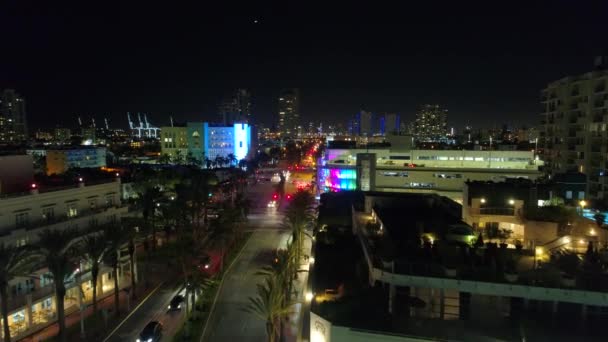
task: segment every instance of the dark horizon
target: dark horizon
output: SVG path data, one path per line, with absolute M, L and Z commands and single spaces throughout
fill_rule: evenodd
M 236 88 L 250 88 L 253 98 L 253 117 L 271 127 L 276 119 L 276 96 L 281 88 L 300 87 L 302 124 L 322 120 L 329 123 L 345 122 L 362 107 L 375 113 L 398 112 L 404 122 L 411 121 L 417 107 L 425 103 L 438 103 L 449 110 L 448 123 L 458 129 L 467 124 L 474 126 L 533 125 L 539 122 L 540 91 L 546 84 L 566 76 L 591 71 L 594 56 L 605 53 L 608 5 L 604 3 L 555 1 L 518 5 L 513 3 L 456 5 L 444 3 L 361 6 L 353 3 L 326 5 L 321 9 L 312 5 L 199 4 L 192 8 L 122 5 L 97 7 L 87 5 L 33 5 L 13 1 L 0 15 L 0 27 L 6 34 L 3 44 L 10 47 L 0 57 L 0 89 L 13 88 L 26 98 L 29 124 L 32 130 L 42 127 L 75 126 L 77 115 L 88 123 L 93 115 L 99 124 L 107 116 L 112 127 L 127 127 L 126 112 L 146 112 L 156 126 L 168 125 L 170 114 L 176 121 L 199 120 L 218 121 L 217 106 L 225 94 Z

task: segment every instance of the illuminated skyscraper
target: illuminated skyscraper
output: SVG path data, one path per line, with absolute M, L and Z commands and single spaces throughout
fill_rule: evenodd
M 299 122 L 299 89 L 285 89 L 281 91 L 278 100 L 278 130 L 281 134 L 288 135 L 296 135 Z
M 23 98 L 12 89 L 5 89 L 0 95 L 0 142 L 5 143 L 10 143 L 19 142 L 27 139 L 27 123 L 25 109 L 25 102 Z
M 439 141 L 446 138 L 448 132 L 447 125 L 447 110 L 442 108 L 438 105 L 430 105 L 428 104 L 421 107 L 419 111 L 417 112 L 414 124 L 414 132 L 415 138 L 419 141 Z

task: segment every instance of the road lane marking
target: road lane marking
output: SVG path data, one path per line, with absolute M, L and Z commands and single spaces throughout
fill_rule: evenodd
M 104 342 L 108 341 L 117 330 L 135 313 L 165 282 L 161 282 L 157 287 L 150 292 L 150 294 L 144 298 L 138 306 L 134 308 L 130 314 L 110 333 L 102 342 Z

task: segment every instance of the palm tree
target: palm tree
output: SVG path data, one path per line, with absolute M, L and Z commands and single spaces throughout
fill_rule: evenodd
M 266 275 L 261 284 L 257 284 L 256 297 L 248 297 L 249 301 L 244 310 L 254 315 L 265 322 L 266 326 L 266 331 L 269 342 L 274 342 L 281 338 L 280 324 L 281 320 L 288 317 L 292 312 L 291 308 L 294 303 L 285 300 L 285 293 L 281 287 L 282 280 L 275 276 L 271 275 Z
M 14 245 L 6 245 L 2 242 L 0 245 L 0 296 L 2 317 L 3 321 L 4 339 L 5 342 L 10 342 L 11 339 L 8 321 L 8 283 L 12 278 L 23 275 L 30 270 L 33 262 L 30 251 L 24 248 L 15 247 Z
M 89 235 L 83 238 L 82 250 L 86 255 L 91 268 L 91 277 L 93 293 L 92 299 L 93 305 L 93 313 L 97 313 L 97 287 L 99 271 L 102 260 L 107 250 L 107 246 L 104 237 L 100 235 Z
M 170 155 L 166 154 L 163 154 L 159 157 L 158 162 L 158 163 L 163 164 L 169 164 L 171 160 L 171 159 Z
M 105 255 L 105 263 L 112 267 L 112 275 L 114 279 L 114 293 L 115 315 L 119 317 L 119 296 L 118 277 L 119 253 L 125 243 L 128 240 L 125 236 L 125 231 L 123 227 L 114 225 L 106 228 L 104 235 L 107 245 L 107 251 Z
M 229 153 L 231 154 L 228 154 L 226 159 L 230 165 L 230 166 L 234 166 L 239 161 L 233 153 Z
M 220 167 L 221 167 L 221 166 L 223 162 L 223 157 L 219 155 L 217 155 L 214 160 L 214 162 L 215 166 Z
M 187 279 L 187 293 L 190 292 L 191 310 L 191 315 L 195 316 L 194 315 L 196 308 L 196 295 L 206 291 L 216 284 L 216 281 L 209 278 L 202 273 L 197 271 L 191 273 Z M 188 301 L 188 298 L 185 300 Z
M 131 282 L 131 297 L 134 301 L 137 297 L 136 292 L 136 287 L 137 279 L 136 281 L 135 262 L 135 238 L 136 234 L 133 226 L 126 229 L 126 236 L 124 237 L 128 239 L 128 251 L 130 264 Z
M 187 165 L 194 166 L 199 166 L 200 164 L 199 160 L 189 151 L 190 152 L 187 152 L 185 159 Z
M 47 266 L 52 275 L 55 287 L 56 304 L 59 329 L 58 340 L 66 342 L 66 334 L 64 303 L 66 292 L 65 281 L 75 270 L 75 266 L 73 261 L 77 255 L 77 249 L 73 244 L 78 235 L 77 231 L 72 229 L 62 230 L 54 230 L 46 229 L 39 234 L 39 238 L 35 246 L 36 252 Z
M 175 153 L 175 155 L 172 159 L 172 162 L 175 164 L 182 164 L 184 160 L 184 157 L 181 150 L 178 149 Z
M 301 259 L 301 253 L 303 249 L 303 244 L 304 236 L 308 234 L 304 231 L 310 227 L 314 219 L 312 206 L 313 202 L 312 194 L 301 190 L 294 195 L 285 215 L 285 225 L 292 230 L 292 234 L 293 240 L 296 245 L 296 259 L 298 263 Z

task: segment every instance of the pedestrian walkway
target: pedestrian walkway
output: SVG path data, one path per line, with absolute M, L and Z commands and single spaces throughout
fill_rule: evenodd
M 290 342 L 300 341 L 302 336 L 306 336 L 309 334 L 303 334 L 302 330 L 306 325 L 304 323 L 310 310 L 310 303 L 307 299 L 308 286 L 309 282 L 309 272 L 312 260 L 310 257 L 312 253 L 312 242 L 310 239 L 306 238 L 303 245 L 304 255 L 300 269 L 307 271 L 298 273 L 297 279 L 294 282 L 294 288 L 296 292 L 296 296 L 294 300 L 297 304 L 294 305 L 294 310 L 288 319 L 288 324 L 285 324 L 283 328 L 283 341 Z

